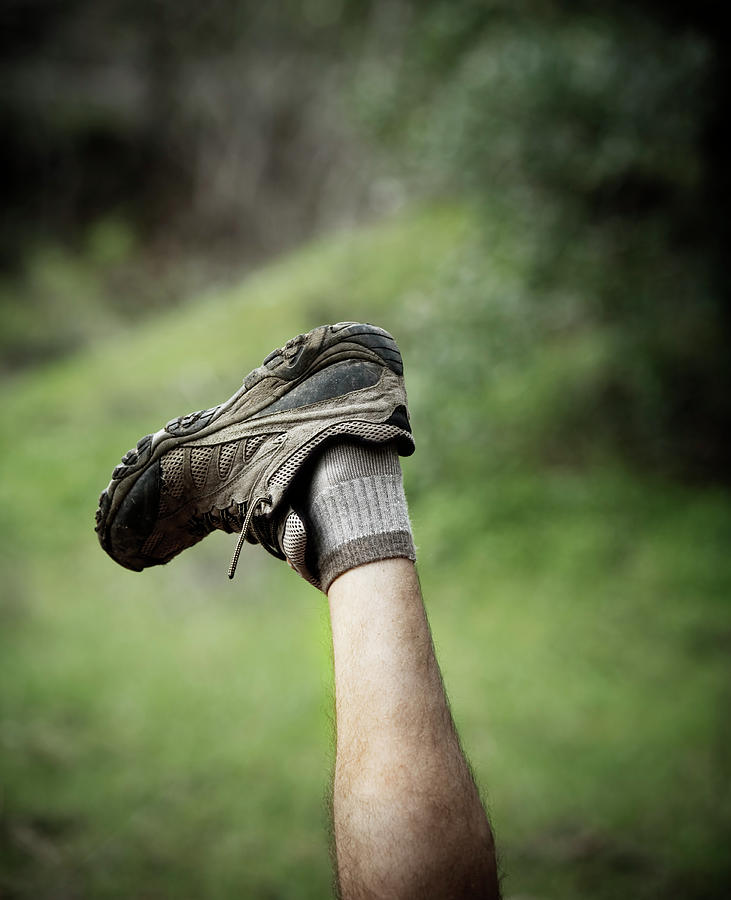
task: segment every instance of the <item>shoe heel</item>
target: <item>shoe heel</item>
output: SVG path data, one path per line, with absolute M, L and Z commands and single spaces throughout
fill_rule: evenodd
M 377 354 L 382 360 L 386 366 L 399 376 L 403 376 L 403 364 L 401 355 L 395 340 L 387 331 L 376 326 L 365 324 L 353 324 L 342 337 L 350 342 L 359 344 Z

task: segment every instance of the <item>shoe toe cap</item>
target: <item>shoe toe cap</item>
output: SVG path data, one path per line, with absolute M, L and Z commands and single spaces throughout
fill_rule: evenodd
M 104 543 L 106 551 L 119 563 L 125 567 L 137 571 L 159 562 L 141 553 L 153 530 L 158 517 L 160 494 L 160 464 L 157 460 L 139 477 L 122 501 L 107 529 L 107 539 Z

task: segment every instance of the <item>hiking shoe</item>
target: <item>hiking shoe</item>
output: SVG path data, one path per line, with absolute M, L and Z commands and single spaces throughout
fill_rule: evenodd
M 377 444 L 393 442 L 402 456 L 413 454 L 414 445 L 409 422 L 401 356 L 392 335 L 373 325 L 346 322 L 320 327 L 294 338 L 272 353 L 244 379 L 242 388 L 221 405 L 174 419 L 161 430 L 142 438 L 122 459 L 100 499 L 95 526 L 102 547 L 118 564 L 135 571 L 167 562 L 215 530 L 241 534 L 228 574 L 232 578 L 243 542 L 259 543 L 274 556 L 283 559 L 281 519 L 290 507 L 286 500 L 293 484 L 313 455 L 327 443 L 345 438 Z

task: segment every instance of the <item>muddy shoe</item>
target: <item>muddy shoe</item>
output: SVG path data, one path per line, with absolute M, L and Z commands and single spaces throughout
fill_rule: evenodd
M 327 443 L 345 438 L 377 444 L 394 442 L 401 455 L 410 455 L 414 449 L 409 422 L 401 356 L 393 337 L 384 330 L 368 324 L 340 323 L 299 335 L 271 354 L 245 378 L 241 389 L 221 405 L 174 419 L 161 430 L 141 439 L 114 470 L 110 484 L 101 495 L 96 516 L 96 530 L 102 547 L 118 564 L 136 571 L 166 562 L 216 529 L 241 534 L 228 574 L 232 578 L 244 540 L 260 544 L 275 557 L 282 558 L 280 521 L 290 506 L 285 502 L 294 482 L 315 453 Z

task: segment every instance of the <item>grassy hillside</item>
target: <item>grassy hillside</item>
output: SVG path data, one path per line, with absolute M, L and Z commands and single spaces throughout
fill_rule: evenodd
M 0 605 L 0 898 L 322 898 L 331 891 L 324 800 L 330 762 L 331 684 L 326 606 L 322 597 L 257 548 L 247 548 L 232 584 L 224 577 L 234 539 L 217 534 L 166 567 L 135 575 L 116 566 L 100 551 L 92 530 L 96 500 L 117 460 L 138 438 L 178 414 L 224 400 L 272 347 L 324 321 L 366 318 L 394 331 L 404 351 L 418 453 L 404 465 L 428 608 L 455 715 L 499 836 L 507 898 L 722 898 L 730 830 L 728 680 L 731 507 L 721 491 L 684 488 L 628 473 L 611 458 L 584 412 L 593 381 L 612 354 L 612 335 L 578 322 L 572 297 L 558 297 L 541 312 L 520 279 L 524 246 L 496 228 L 492 254 L 483 260 L 472 241 L 473 224 L 462 210 L 442 207 L 398 222 L 323 242 L 257 274 L 234 291 L 210 295 L 2 388 L 0 527 L 3 578 Z M 552 427 L 580 409 L 573 432 Z

